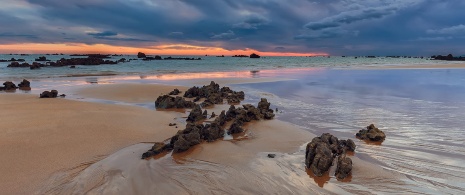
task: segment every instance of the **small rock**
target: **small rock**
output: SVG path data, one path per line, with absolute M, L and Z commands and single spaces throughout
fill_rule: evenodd
M 268 156 L 267 154 L 268 158 L 275 158 L 276 154 L 268 154 Z
M 176 123 L 169 123 L 169 126 L 176 126 Z

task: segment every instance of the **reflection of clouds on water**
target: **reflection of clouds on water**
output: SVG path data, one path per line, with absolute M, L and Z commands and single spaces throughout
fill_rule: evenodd
M 441 70 L 404 70 L 400 71 L 370 70 L 359 71 L 351 70 L 330 70 L 307 76 L 302 73 L 293 77 L 297 79 L 283 82 L 249 84 L 239 85 L 247 91 L 252 103 L 261 97 L 263 93 L 272 93 L 276 96 L 267 97 L 272 107 L 278 106 L 284 114 L 277 114 L 278 118 L 300 126 L 316 134 L 324 132 L 330 132 L 338 137 L 347 138 L 355 138 L 354 134 L 360 129 L 372 123 L 376 125 L 387 134 L 386 140 L 380 145 L 367 144 L 359 140 L 355 140 L 357 147 L 356 156 L 368 154 L 376 162 L 387 169 L 404 175 L 408 178 L 396 187 L 391 186 L 392 182 L 384 184 L 367 183 L 364 187 L 358 186 L 360 178 L 354 177 L 351 182 L 340 185 L 343 189 L 357 189 L 363 191 L 373 187 L 374 190 L 397 189 L 407 192 L 434 194 L 438 190 L 443 193 L 458 194 L 465 191 L 465 165 L 463 161 L 465 157 L 465 147 L 463 130 L 465 114 L 464 109 L 465 85 L 461 84 L 463 70 L 454 70 L 454 73 Z

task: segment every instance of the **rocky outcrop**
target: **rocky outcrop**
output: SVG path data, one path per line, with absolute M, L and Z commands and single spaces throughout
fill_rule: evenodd
M 236 104 L 240 103 L 240 101 L 244 99 L 244 92 L 240 91 L 241 92 L 237 92 L 232 90 L 228 87 L 224 87 L 220 89 L 220 86 L 216 83 L 212 81 L 210 85 L 199 87 L 195 86 L 191 88 L 190 88 L 185 92 L 184 97 L 189 98 L 195 98 L 196 102 L 200 100 L 200 98 L 205 98 L 204 104 L 200 104 L 204 107 L 210 107 L 214 105 L 215 104 L 222 104 L 225 98 L 230 104 Z
M 3 83 L 4 87 L 1 89 L 6 90 L 16 90 L 17 88 L 16 84 L 14 84 L 14 83 L 10 81 L 7 81 Z
M 44 91 L 44 92 L 40 94 L 40 98 L 54 98 L 58 97 L 58 91 L 56 90 L 52 90 L 50 91 Z
M 146 57 L 145 53 L 139 52 L 138 51 L 137 57 L 140 58 L 146 58 Z
M 305 163 L 306 167 L 312 171 L 315 176 L 321 176 L 329 170 L 333 163 L 334 158 L 337 156 L 344 156 L 341 160 L 341 170 L 342 171 L 338 172 L 341 179 L 345 178 L 349 174 L 351 169 L 347 173 L 348 167 L 348 161 L 350 161 L 350 169 L 352 164 L 350 158 L 345 157 L 345 151 L 352 151 L 355 149 L 355 145 L 352 140 L 340 140 L 336 137 L 328 133 L 325 133 L 318 137 L 313 138 L 311 142 L 307 144 L 306 150 Z
M 179 108 L 177 109 L 188 108 L 194 108 L 194 107 L 196 104 L 195 103 L 191 101 L 187 101 L 183 98 L 178 96 L 179 97 L 174 97 L 167 95 L 162 95 L 164 96 L 159 96 L 155 102 L 155 107 L 157 108 L 164 109 Z
M 337 166 L 336 168 L 335 175 L 337 179 L 344 179 L 349 176 L 352 170 L 352 161 L 350 158 L 346 157 L 345 152 L 344 154 L 339 156 L 337 160 Z
M 202 111 L 199 105 L 195 105 L 193 109 L 191 111 L 186 121 L 189 122 L 195 123 L 202 120 L 206 119 L 206 117 Z
M 241 107 L 237 108 L 232 104 L 227 113 L 223 110 L 217 117 L 213 112 L 211 118 L 216 117 L 214 121 L 209 124 L 204 125 L 198 123 L 207 118 L 208 114 L 207 110 L 202 111 L 199 105 L 192 102 L 194 106 L 186 120 L 187 124 L 185 129 L 180 131 L 170 139 L 170 142 L 163 147 L 163 150 L 173 150 L 173 153 L 183 152 L 187 150 L 191 147 L 198 144 L 202 141 L 212 142 L 223 137 L 225 133 L 226 123 L 232 121 L 232 122 L 228 129 L 228 134 L 232 134 L 244 132 L 243 124 L 254 120 L 269 119 L 273 118 L 265 118 L 258 107 L 248 104 L 244 105 Z M 142 159 L 158 154 L 160 146 L 157 144 L 153 146 L 158 149 L 152 149 L 142 155 Z M 173 102 L 172 97 L 168 95 L 160 96 L 157 100 L 159 107 L 162 104 L 172 104 L 170 103 L 161 103 L 169 99 L 169 102 Z M 262 99 L 259 105 L 264 111 L 269 112 L 269 104 L 266 99 Z
M 170 95 L 177 95 L 182 92 L 178 89 L 175 89 L 168 94 Z
M 48 59 L 44 56 L 43 56 L 36 58 L 35 61 L 49 61 L 51 60 L 46 60 Z
M 19 88 L 23 90 L 28 90 L 32 89 L 30 87 L 30 81 L 29 81 L 25 79 L 23 79 L 23 81 L 19 84 L 18 85 Z
M 359 131 L 356 135 L 356 137 L 363 140 L 374 141 L 384 141 L 385 137 L 386 137 L 385 133 L 377 128 L 372 124 L 370 124 L 370 125 L 366 127 L 366 129 L 359 130 Z
M 259 58 L 261 57 L 257 54 L 253 53 L 250 55 L 250 58 Z

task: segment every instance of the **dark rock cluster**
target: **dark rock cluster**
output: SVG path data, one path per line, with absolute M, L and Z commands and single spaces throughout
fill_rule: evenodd
M 382 141 L 384 140 L 386 136 L 384 132 L 380 130 L 372 124 L 370 124 L 370 125 L 366 127 L 366 129 L 359 130 L 359 131 L 360 132 L 356 133 L 356 137 L 363 140 L 374 141 Z
M 194 108 L 194 107 L 196 104 L 195 103 L 191 101 L 187 101 L 183 98 L 178 96 L 177 97 L 173 97 L 169 95 L 162 95 L 164 96 L 159 96 L 155 102 L 155 106 L 156 108 L 165 109 L 170 109 L 174 108 L 178 109 L 189 108 Z
M 51 62 L 44 57 L 40 57 L 35 61 L 47 61 L 46 64 L 38 63 L 39 62 L 34 62 L 30 64 L 26 62 L 22 63 L 20 63 L 16 61 L 12 61 L 7 67 L 14 67 L 12 68 L 21 67 L 28 67 L 31 69 L 38 69 L 41 67 L 45 67 L 49 66 L 54 67 L 71 66 L 80 65 L 93 65 L 112 64 L 116 64 L 119 62 L 126 62 L 126 59 L 121 59 L 118 61 L 104 60 L 100 57 L 96 57 L 90 56 L 87 58 L 73 58 L 67 59 L 63 58 L 55 62 Z
M 460 57 L 455 57 L 451 54 L 449 54 L 446 56 L 439 55 L 435 56 L 431 56 L 431 59 L 435 60 L 439 60 L 454 61 L 465 61 L 465 57 L 459 56 Z
M 217 116 L 213 122 L 205 124 L 201 124 L 208 116 L 207 110 L 202 111 L 199 105 L 195 105 L 186 120 L 187 124 L 185 129 L 178 131 L 178 133 L 170 139 L 169 143 L 156 143 L 149 151 L 145 152 L 142 156 L 143 159 L 156 155 L 164 151 L 168 151 L 173 150 L 173 153 L 177 153 L 185 151 L 191 147 L 200 143 L 203 141 L 211 142 L 223 137 L 226 130 L 227 122 L 232 122 L 227 133 L 232 134 L 243 132 L 243 126 L 244 124 L 253 120 L 270 119 L 274 118 L 273 110 L 269 108 L 270 105 L 265 98 L 262 98 L 258 108 L 249 104 L 244 105 L 240 108 L 236 108 L 233 104 L 226 113 L 224 110 Z M 175 97 L 167 96 L 173 98 Z
M 30 90 L 30 81 L 23 79 L 23 81 L 16 86 L 16 84 L 10 81 L 7 81 L 3 83 L 3 87 L 0 87 L 0 91 L 3 90 L 9 91 L 18 89 L 18 88 L 22 90 Z
M 58 91 L 56 90 L 53 90 L 49 91 L 45 91 L 40 94 L 40 98 L 54 98 L 58 97 Z
M 220 88 L 218 84 L 212 81 L 210 85 L 199 87 L 195 86 L 189 89 L 185 92 L 184 97 L 189 98 L 197 98 L 193 101 L 197 101 L 201 98 L 205 98 L 205 101 L 200 105 L 203 107 L 209 107 L 215 104 L 222 104 L 225 98 L 229 104 L 236 104 L 240 103 L 240 101 L 244 99 L 245 95 L 243 91 L 239 91 L 239 92 L 231 90 L 229 87 L 224 87 Z
M 336 175 L 338 179 L 343 179 L 349 175 L 352 169 L 352 163 L 351 159 L 345 156 L 346 151 L 354 151 L 356 146 L 354 142 L 350 139 L 346 140 L 340 140 L 336 137 L 328 133 L 324 133 L 319 137 L 315 137 L 311 142 L 307 144 L 306 150 L 305 163 L 306 167 L 312 171 L 315 176 L 321 176 L 330 169 L 333 164 L 334 158 L 338 155 L 338 166 L 336 169 Z
M 168 94 L 169 95 L 177 95 L 181 93 L 182 92 L 178 89 L 175 89 Z
M 259 58 L 261 57 L 257 54 L 253 53 L 250 55 L 250 58 Z

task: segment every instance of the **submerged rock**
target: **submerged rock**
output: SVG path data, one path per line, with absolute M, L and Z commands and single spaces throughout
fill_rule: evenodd
M 382 141 L 384 140 L 386 136 L 385 133 L 377 128 L 372 124 L 370 124 L 370 125 L 366 127 L 366 129 L 359 130 L 359 131 L 356 135 L 356 137 L 363 140 L 376 141 Z

